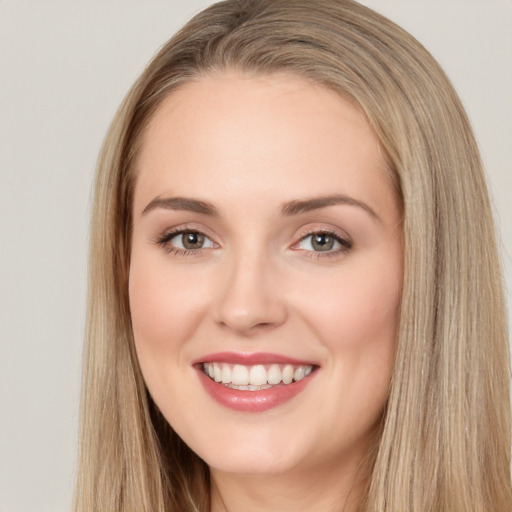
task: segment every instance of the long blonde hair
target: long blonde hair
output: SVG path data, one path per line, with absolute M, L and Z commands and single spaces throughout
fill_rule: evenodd
M 81 436 L 75 510 L 82 512 L 160 512 L 209 511 L 208 471 L 204 463 L 179 439 L 159 413 L 145 387 L 134 352 L 127 289 L 134 166 L 144 128 L 164 98 L 181 85 L 214 71 L 230 68 L 257 75 L 285 71 L 318 82 L 356 101 L 377 133 L 390 164 L 403 207 L 404 255 L 405 269 L 396 358 L 389 397 L 375 454 L 372 458 L 367 496 L 359 509 L 370 512 L 426 512 L 511 511 L 510 455 L 509 362 L 505 307 L 491 211 L 478 150 L 466 114 L 448 79 L 433 58 L 413 37 L 383 17 L 351 0 L 229 0 L 213 5 L 195 17 L 162 48 L 127 95 L 110 128 L 99 159 L 92 224 L 89 298 L 83 382 Z

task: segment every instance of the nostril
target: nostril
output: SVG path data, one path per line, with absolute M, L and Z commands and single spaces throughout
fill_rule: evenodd
M 226 330 L 229 330 L 237 334 L 242 335 L 250 335 L 257 332 L 269 330 L 275 327 L 278 323 L 252 321 L 249 318 L 243 319 L 238 318 L 219 322 L 220 327 Z

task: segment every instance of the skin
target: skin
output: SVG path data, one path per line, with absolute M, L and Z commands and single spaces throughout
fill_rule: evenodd
M 163 414 L 183 439 L 211 467 L 212 510 L 340 511 L 355 510 L 362 487 L 356 474 L 368 450 L 387 398 L 392 368 L 403 270 L 400 209 L 378 140 L 362 113 L 349 101 L 325 87 L 286 74 L 251 77 L 224 71 L 187 84 L 171 94 L 158 109 L 147 128 L 138 160 L 129 290 L 136 349 L 147 387 Z M 306 388 L 291 400 L 266 412 L 239 412 L 221 406 L 206 393 L 192 364 L 207 354 L 222 352 L 268 352 L 311 362 L 318 366 Z M 337 194 L 363 204 L 344 203 L 283 215 L 282 204 Z M 152 200 L 171 197 L 187 197 L 211 203 L 217 214 L 162 208 Z M 158 244 L 173 229 L 200 231 L 207 237 L 204 247 L 184 254 L 178 251 L 181 235 Z M 328 251 L 317 251 L 311 244 L 310 233 L 328 231 L 352 244 L 349 249 L 336 244 Z

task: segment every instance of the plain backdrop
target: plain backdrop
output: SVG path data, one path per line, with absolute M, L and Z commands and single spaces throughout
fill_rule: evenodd
M 160 45 L 195 12 L 211 2 L 198 0 L 0 0 L 0 467 L 0 512 L 57 512 L 70 510 L 76 458 L 81 349 L 85 311 L 88 223 L 91 185 L 98 150 L 108 125 L 125 92 Z M 363 0 L 407 29 L 433 53 L 452 79 L 465 104 L 480 144 L 503 239 L 503 259 L 508 282 L 511 283 L 512 223 L 512 0 Z

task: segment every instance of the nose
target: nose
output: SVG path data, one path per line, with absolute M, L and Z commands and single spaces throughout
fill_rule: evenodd
M 278 272 L 268 257 L 263 254 L 259 256 L 251 255 L 245 257 L 241 255 L 234 262 L 234 258 L 225 262 L 226 271 L 219 274 L 220 285 L 214 307 L 214 318 L 217 324 L 229 329 L 239 335 L 250 336 L 260 331 L 274 328 L 284 323 L 287 317 L 287 310 L 285 298 L 280 291 Z

